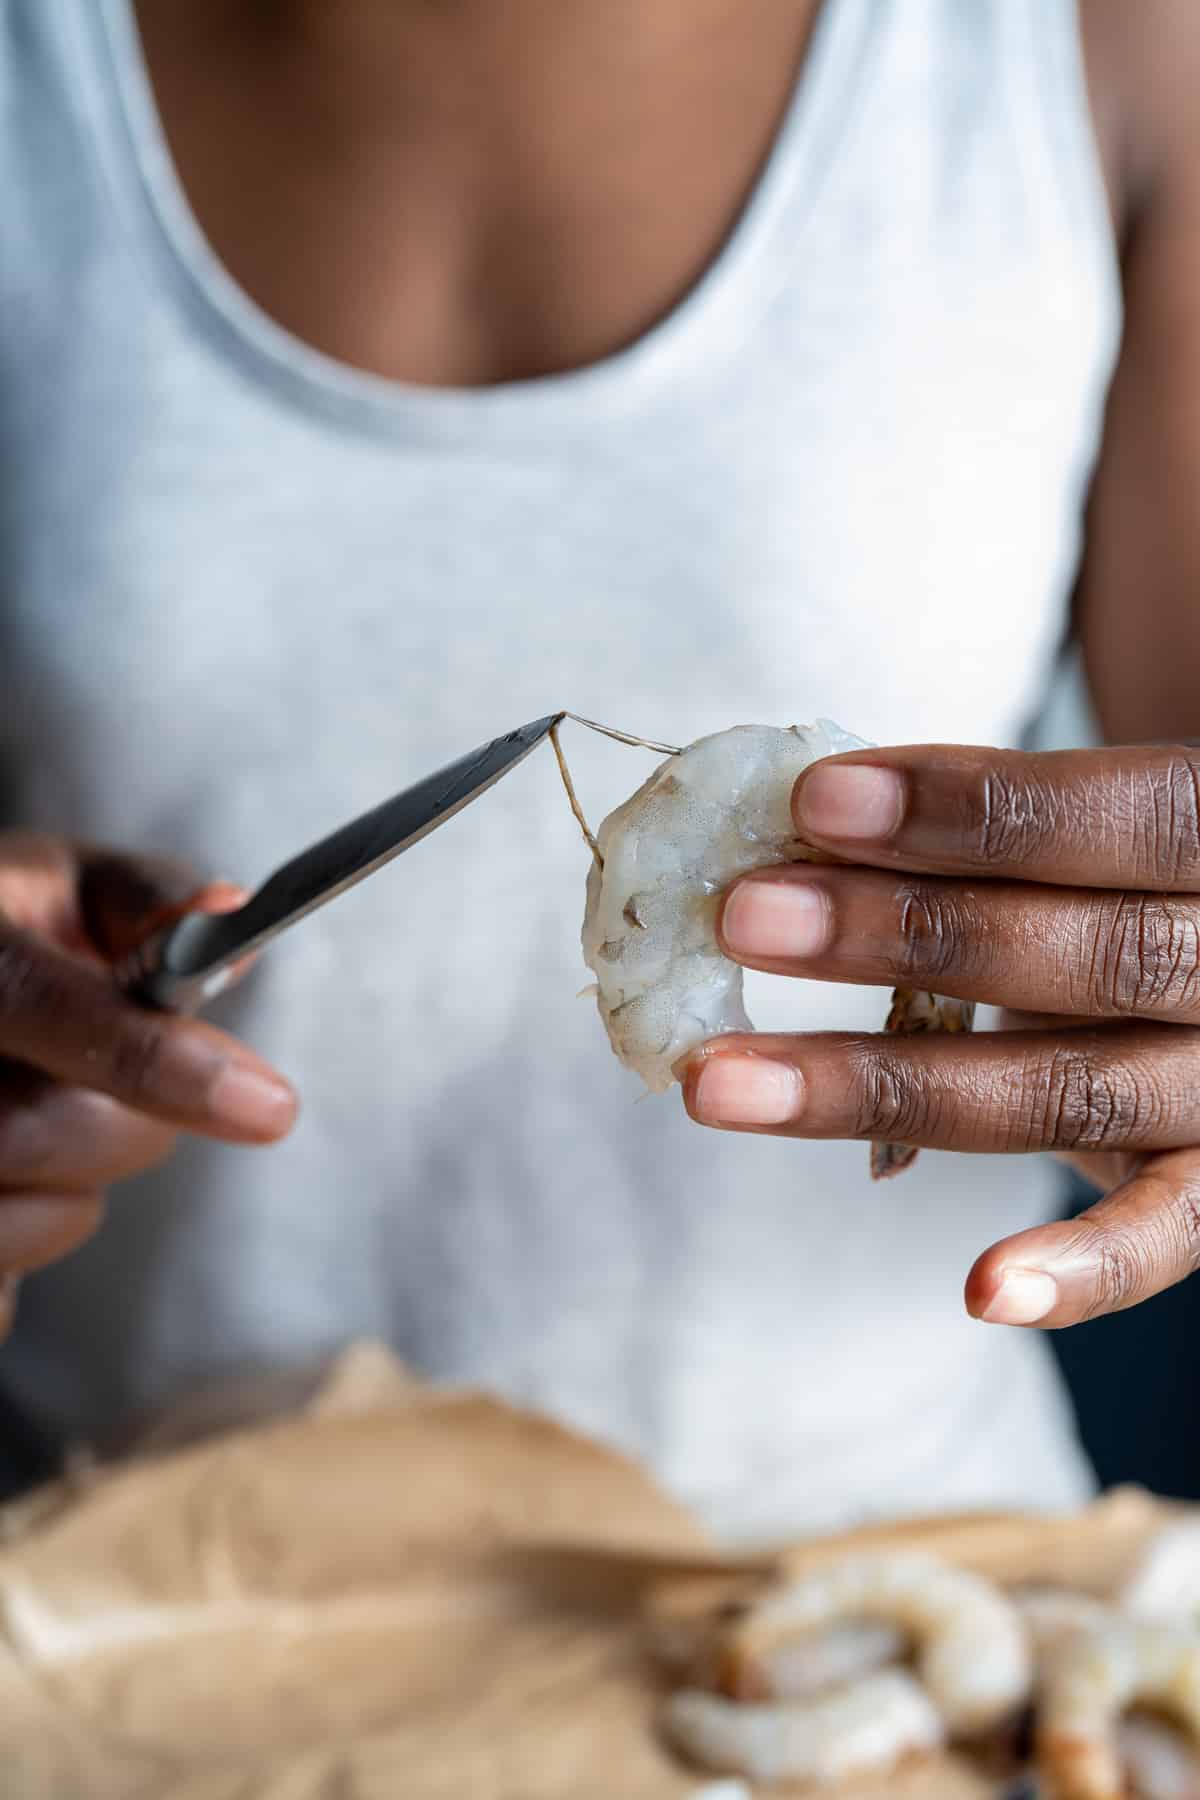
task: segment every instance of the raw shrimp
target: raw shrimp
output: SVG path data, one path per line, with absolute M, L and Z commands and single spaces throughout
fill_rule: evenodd
M 840 1621 L 823 1630 L 783 1641 L 765 1654 L 761 1665 L 766 1687 L 772 1697 L 780 1699 L 807 1698 L 828 1689 L 846 1684 L 904 1659 L 908 1645 L 907 1635 L 891 1623 L 864 1618 Z
M 1155 1535 L 1120 1597 L 1123 1608 L 1138 1617 L 1200 1624 L 1200 1520 L 1188 1518 L 1164 1527 Z
M 769 1692 L 769 1660 L 786 1642 L 836 1622 L 857 1619 L 882 1621 L 903 1630 L 915 1649 L 917 1674 L 950 1733 L 965 1736 L 980 1732 L 1013 1714 L 1029 1699 L 1032 1683 L 1032 1661 L 1026 1627 L 1012 1602 L 983 1578 L 917 1552 L 859 1555 L 790 1581 L 771 1591 L 726 1635 L 723 1686 L 735 1695 L 756 1696 Z
M 1115 1621 L 1118 1615 L 1113 1607 L 1080 1591 L 1047 1587 L 1029 1587 L 1015 1591 L 1012 1598 L 1029 1630 L 1036 1657 L 1040 1660 L 1053 1654 L 1064 1641 L 1076 1635 L 1101 1631 Z
M 1196 1800 L 1200 1793 L 1200 1753 L 1179 1733 L 1159 1719 L 1135 1714 L 1121 1721 L 1117 1733 L 1118 1754 L 1138 1800 Z
M 667 1700 L 662 1719 L 664 1731 L 674 1746 L 693 1761 L 715 1771 L 743 1775 L 755 1781 L 805 1780 L 824 1784 L 873 1769 L 890 1769 L 907 1755 L 939 1749 L 945 1736 L 936 1710 L 919 1683 L 902 1670 L 886 1670 L 824 1696 L 806 1701 L 742 1704 L 697 1690 L 683 1690 Z
M 1037 1737 L 1039 1764 L 1054 1800 L 1122 1800 L 1128 1790 L 1119 1731 L 1122 1715 L 1135 1705 L 1158 1710 L 1178 1721 L 1194 1743 L 1200 1742 L 1200 1635 L 1183 1629 L 1115 1617 L 1102 1627 L 1069 1634 L 1049 1655 L 1042 1671 Z
M 1144 1800 L 1197 1800 L 1200 1795 L 1200 1756 L 1180 1733 L 1171 1729 L 1163 1720 L 1135 1715 L 1115 1720 L 1113 1750 L 1126 1787 Z M 1067 1644 L 1083 1641 L 1103 1646 L 1106 1632 L 1121 1632 L 1123 1621 L 1115 1607 L 1075 1590 L 1043 1588 L 1020 1589 L 1013 1597 L 1031 1632 L 1038 1668 L 1039 1710 L 1046 1711 L 1040 1698 L 1043 1681 L 1054 1686 L 1054 1670 Z
M 821 858 L 796 840 L 790 806 L 791 788 L 802 771 L 824 756 L 866 747 L 865 742 L 823 719 L 815 725 L 781 728 L 747 724 L 700 740 L 665 761 L 632 797 L 605 819 L 594 839 L 582 940 L 585 961 L 595 974 L 599 1008 L 617 1057 L 656 1093 L 670 1088 L 678 1061 L 713 1035 L 752 1030 L 743 1002 L 743 972 L 718 949 L 715 929 L 722 893 L 738 875 L 770 865 Z M 969 1030 L 974 1010 L 968 1003 L 897 989 L 887 1023 L 889 1031 Z M 911 1161 L 916 1152 L 904 1146 L 875 1146 L 871 1170 L 877 1176 L 895 1173 Z
M 776 1699 L 805 1699 L 903 1660 L 909 1643 L 906 1634 L 890 1623 L 867 1619 L 848 1619 L 782 1642 L 765 1652 L 760 1667 L 763 1691 Z M 677 1622 L 661 1627 L 653 1634 L 653 1647 L 660 1661 L 669 1666 L 678 1679 L 693 1687 L 715 1687 L 728 1663 L 723 1646 L 726 1627 L 710 1620 L 682 1628 Z

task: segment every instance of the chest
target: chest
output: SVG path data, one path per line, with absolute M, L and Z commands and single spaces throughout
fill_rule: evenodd
M 272 8 L 235 5 L 185 10 L 174 0 L 138 0 L 137 22 L 153 99 L 182 188 L 207 240 L 231 276 L 266 312 L 298 337 L 346 363 L 397 379 L 433 385 L 480 385 L 589 364 L 631 342 L 674 305 L 717 253 L 762 166 L 791 94 L 817 8 L 816 0 L 696 0 L 696 5 L 513 7 Z

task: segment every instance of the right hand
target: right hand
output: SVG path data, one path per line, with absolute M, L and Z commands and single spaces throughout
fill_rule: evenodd
M 99 1227 L 107 1185 L 163 1162 L 181 1129 L 236 1143 L 264 1144 L 285 1136 L 296 1118 L 296 1096 L 281 1076 L 234 1038 L 204 1023 L 144 1010 L 118 993 L 111 966 L 154 929 L 190 910 L 225 911 L 245 897 L 229 884 L 204 884 L 179 866 L 79 847 L 54 837 L 0 832 L 0 1340 L 11 1326 L 19 1276 L 73 1251 Z

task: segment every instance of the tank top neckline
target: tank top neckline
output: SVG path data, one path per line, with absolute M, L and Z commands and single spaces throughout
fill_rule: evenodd
M 751 335 L 762 310 L 804 253 L 803 227 L 850 120 L 869 32 L 870 0 L 821 0 L 797 81 L 768 154 L 742 210 L 703 274 L 668 312 L 632 343 L 598 360 L 570 370 L 481 387 L 425 386 L 362 371 L 312 346 L 280 324 L 251 298 L 219 260 L 192 211 L 168 145 L 143 50 L 133 0 L 99 0 L 80 11 L 95 34 L 92 56 L 109 179 L 128 228 L 151 259 L 151 278 L 165 285 L 189 320 L 245 372 L 308 410 L 377 432 L 482 442 L 494 431 L 517 439 L 550 423 L 560 430 L 641 404 L 647 395 L 730 352 Z

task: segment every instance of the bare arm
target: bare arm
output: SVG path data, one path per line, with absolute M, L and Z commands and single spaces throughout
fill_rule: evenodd
M 1126 328 L 1090 503 L 1086 553 L 1078 591 L 1078 625 L 1095 704 L 1110 742 L 1200 738 L 1200 8 L 1191 0 L 1154 0 L 1132 9 L 1101 0 L 1084 13 L 1098 124 L 1123 191 Z

